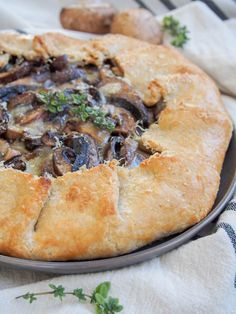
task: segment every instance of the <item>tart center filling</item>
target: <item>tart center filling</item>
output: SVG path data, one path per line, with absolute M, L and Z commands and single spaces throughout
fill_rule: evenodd
M 138 94 L 132 88 L 126 80 L 122 78 L 120 71 L 111 61 L 107 61 L 99 68 L 93 65 L 82 65 L 69 63 L 67 57 L 64 55 L 47 60 L 29 61 L 11 56 L 8 62 L 0 71 L 0 159 L 2 167 L 11 167 L 15 169 L 32 173 L 39 176 L 50 176 L 57 177 L 71 171 L 76 171 L 83 167 L 90 168 L 102 163 L 115 159 L 122 165 L 129 167 L 138 166 L 140 162 L 149 157 L 149 154 L 141 149 L 138 140 L 144 128 L 148 128 L 150 124 L 155 121 L 157 108 L 147 109 Z

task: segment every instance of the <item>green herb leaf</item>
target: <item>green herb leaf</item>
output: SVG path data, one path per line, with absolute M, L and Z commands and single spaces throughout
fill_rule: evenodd
M 119 300 L 120 299 L 116 298 L 109 297 L 107 303 L 107 310 L 108 310 L 115 313 L 116 312 L 121 312 L 123 310 L 123 306 L 119 304 Z
M 106 129 L 111 132 L 115 129 L 115 126 L 114 121 L 107 117 L 106 118 L 106 114 L 99 108 L 93 108 L 85 104 L 83 104 L 81 105 L 76 107 L 72 109 L 73 114 L 78 117 L 81 120 L 84 122 L 90 119 L 93 124 L 100 128 Z
M 109 283 L 111 282 L 104 282 L 100 284 L 96 287 L 95 292 L 100 294 L 101 295 L 105 298 L 107 297 L 110 289 L 111 284 Z
M 83 104 L 84 101 L 86 101 L 87 97 L 85 94 L 70 94 L 66 95 L 63 91 L 40 91 L 37 95 L 38 100 L 42 102 L 45 106 L 48 111 L 52 113 L 58 113 L 63 111 L 66 107 L 67 106 L 75 105 L 79 105 Z
M 80 301 L 82 301 L 86 300 L 86 297 L 83 291 L 83 289 L 79 288 L 81 289 L 74 289 L 73 291 L 73 295 L 77 297 Z
M 65 297 L 65 292 L 64 294 L 65 289 L 62 285 L 56 286 L 52 284 L 49 284 L 49 286 L 52 290 L 53 288 L 53 291 L 54 297 L 58 297 L 62 302 L 62 298 Z
M 101 294 L 97 293 L 95 293 L 95 299 L 98 304 L 103 305 L 105 304 L 105 300 L 103 296 Z
M 186 26 L 181 26 L 178 20 L 176 19 L 172 16 L 167 16 L 163 18 L 162 22 L 162 26 L 163 30 L 168 32 L 173 38 L 171 42 L 172 45 L 183 48 L 184 44 L 190 39 L 187 34 L 189 33 L 189 32 Z
M 24 298 L 22 299 L 28 300 L 30 304 L 38 299 L 36 298 L 34 293 L 28 293 L 30 292 L 27 293 L 21 297 Z

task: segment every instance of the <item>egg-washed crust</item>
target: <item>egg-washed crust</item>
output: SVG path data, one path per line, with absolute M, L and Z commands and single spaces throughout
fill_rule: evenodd
M 0 35 L 0 51 L 30 59 L 45 58 L 67 54 L 70 60 L 99 65 L 107 58 L 113 58 L 123 75 L 137 91 L 147 106 L 151 106 L 163 98 L 166 106 L 160 114 L 158 123 L 153 124 L 142 136 L 142 144 L 154 153 L 150 158 L 142 162 L 138 167 L 131 169 L 120 167 L 114 162 L 100 165 L 90 169 L 66 174 L 61 177 L 50 179 L 35 176 L 12 169 L 1 169 L 0 177 L 0 252 L 7 255 L 40 260 L 61 260 L 90 259 L 114 256 L 132 251 L 157 239 L 182 231 L 198 222 L 208 214 L 212 207 L 218 190 L 222 165 L 232 132 L 232 123 L 222 104 L 219 92 L 213 81 L 201 70 L 187 60 L 173 48 L 153 45 L 119 35 L 108 35 L 101 38 L 85 41 L 67 37 L 57 33 L 49 33 L 34 37 L 9 33 Z

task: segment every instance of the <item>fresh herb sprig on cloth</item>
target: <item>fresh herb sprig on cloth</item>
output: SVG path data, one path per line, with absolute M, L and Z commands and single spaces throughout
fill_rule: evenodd
M 86 294 L 82 288 L 78 288 L 71 291 L 66 291 L 62 285 L 57 286 L 53 284 L 48 284 L 51 290 L 49 291 L 34 293 L 29 292 L 23 295 L 17 296 L 16 299 L 20 299 L 21 298 L 27 300 L 30 304 L 37 300 L 37 296 L 51 295 L 56 298 L 58 298 L 62 301 L 67 295 L 71 295 L 77 298 L 78 300 L 83 302 L 88 301 L 94 306 L 95 312 L 97 314 L 113 314 L 123 311 L 123 306 L 119 302 L 119 298 L 114 298 L 108 295 L 110 288 L 110 282 L 103 282 L 96 287 L 92 294 Z
M 106 117 L 106 113 L 99 108 L 89 106 L 86 94 L 75 94 L 77 93 L 65 94 L 64 92 L 56 91 L 40 91 L 37 95 L 38 99 L 45 105 L 46 110 L 52 113 L 59 113 L 63 111 L 67 107 L 69 107 L 69 111 L 72 113 L 84 122 L 88 120 L 92 120 L 90 121 L 99 128 L 106 129 L 111 132 L 114 130 L 115 126 L 113 121 L 108 117 Z
M 174 46 L 182 48 L 189 39 L 188 34 L 189 32 L 186 26 L 181 26 L 179 21 L 172 16 L 167 16 L 163 18 L 162 22 L 162 26 L 163 30 L 170 34 L 173 38 L 170 43 Z

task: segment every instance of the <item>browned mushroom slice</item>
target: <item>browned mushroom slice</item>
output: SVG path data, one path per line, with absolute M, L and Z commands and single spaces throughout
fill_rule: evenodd
M 8 104 L 8 108 L 11 109 L 12 109 L 19 105 L 26 105 L 33 104 L 35 103 L 37 99 L 35 94 L 31 92 L 26 92 L 24 93 L 19 95 L 13 98 L 11 98 Z
M 36 120 L 42 117 L 45 111 L 43 107 L 38 107 L 38 108 L 27 111 L 24 115 L 16 118 L 16 122 L 22 125 L 28 124 L 35 120 Z
M 110 141 L 110 145 L 106 152 L 105 151 L 104 159 L 107 160 L 111 160 L 116 159 L 121 161 L 122 163 L 121 159 L 123 159 L 123 163 L 124 163 L 124 159 L 121 153 L 121 149 L 123 144 L 124 144 L 124 140 L 125 140 L 123 136 L 113 136 Z
M 56 175 L 52 160 L 50 159 L 52 158 L 45 160 L 45 162 L 44 162 L 41 170 L 40 173 L 41 176 L 48 177 L 48 176 L 57 177 L 57 173 Z
M 115 136 L 111 138 L 110 145 L 109 149 L 106 152 L 105 156 L 105 160 L 110 160 L 115 159 L 119 160 L 120 164 L 132 168 L 139 165 L 141 161 L 142 161 L 147 158 L 148 158 L 148 154 L 146 154 L 138 150 L 138 142 L 130 138 L 123 139 L 125 138 L 120 136 L 119 136 Z
M 102 93 L 96 88 L 92 86 L 90 86 L 87 90 L 86 92 L 88 93 L 88 101 L 91 106 L 100 106 L 104 104 L 106 102 L 104 97 Z
M 95 140 L 91 137 L 89 135 L 83 134 L 84 135 L 79 135 L 74 137 L 73 142 L 73 148 L 76 154 L 76 159 L 71 171 L 75 171 L 79 169 L 82 165 L 86 165 L 87 169 L 98 165 L 100 161 L 99 158 L 97 147 Z
M 36 82 L 41 83 L 45 82 L 49 80 L 51 80 L 51 75 L 50 70 L 47 65 L 43 65 L 35 69 L 33 69 L 34 74 L 33 72 L 32 77 Z
M 29 75 L 32 69 L 32 64 L 29 62 L 25 61 L 20 65 L 18 65 L 14 67 L 8 72 L 0 73 L 0 84 L 5 84 L 9 83 L 18 79 L 26 76 Z
M 6 132 L 9 120 L 9 116 L 6 109 L 0 106 L 0 135 L 4 133 L 5 132 Z
M 95 166 L 99 164 L 100 162 L 97 145 L 95 140 L 90 136 L 86 134 L 73 134 L 73 133 L 67 137 L 64 142 L 73 149 L 76 155 L 76 158 L 73 165 L 72 170 L 73 171 L 77 171 L 80 167 L 84 165 L 88 168 L 94 167 Z
M 10 147 L 9 143 L 6 141 L 2 139 L 0 139 L 0 159 L 4 159 L 2 160 L 7 161 L 11 159 L 16 156 L 20 156 L 21 154 L 21 152 L 17 149 L 12 148 L 14 147 Z
M 8 86 L 2 87 L 0 89 L 0 99 L 3 101 L 8 101 L 12 98 L 29 90 L 33 90 L 36 89 L 36 86 L 32 85 L 10 85 L 12 86 Z
M 123 144 L 123 145 L 120 150 L 120 154 L 125 160 L 125 165 L 127 166 L 131 165 L 131 164 L 135 157 L 136 151 L 138 147 L 138 142 L 130 138 L 126 138 Z
M 148 114 L 147 109 L 142 102 L 141 98 L 137 94 L 128 83 L 127 84 L 124 80 L 113 77 L 106 77 L 99 85 L 99 89 L 114 106 L 121 107 L 131 112 L 134 117 L 138 120 L 142 120 L 145 126 L 148 124 Z
M 93 138 L 99 145 L 105 145 L 108 141 L 110 137 L 110 133 L 108 131 L 100 129 L 97 128 L 93 123 L 89 122 L 83 122 L 76 120 L 72 120 L 68 121 L 64 130 L 63 131 L 68 134 L 70 134 L 74 131 L 81 133 L 86 134 Z
M 76 155 L 73 149 L 69 147 L 62 147 L 54 150 L 53 155 L 53 164 L 56 175 L 60 176 L 66 174 L 64 173 L 71 172 L 72 170 L 72 166 L 75 161 L 76 157 Z
M 33 137 L 29 135 L 26 135 L 24 138 L 24 143 L 27 150 L 32 151 L 42 145 L 41 137 Z
M 26 169 L 26 164 L 24 160 L 23 160 L 21 156 L 16 156 L 4 162 L 4 166 L 7 168 L 13 168 L 18 170 L 25 171 Z
M 6 153 L 4 157 L 4 160 L 7 161 L 17 156 L 20 156 L 21 154 L 22 153 L 17 150 L 13 149 L 9 147 L 9 148 Z
M 12 126 L 8 126 L 7 130 L 5 134 L 5 136 L 8 140 L 13 141 L 17 139 L 22 137 L 24 132 L 22 129 Z
M 60 84 L 73 80 L 80 78 L 85 79 L 86 77 L 86 75 L 84 71 L 82 70 L 71 66 L 60 71 L 58 71 L 58 70 L 52 73 L 51 74 L 51 80 L 55 82 L 56 83 L 60 83 Z
M 50 69 L 53 71 L 61 71 L 69 66 L 68 58 L 67 55 L 64 55 L 54 58 L 50 65 Z
M 50 113 L 45 117 L 48 122 L 48 126 L 50 126 L 51 125 L 50 129 L 53 129 L 59 131 L 64 129 L 66 125 L 69 115 L 69 113 L 65 111 L 66 112 L 62 111 L 62 112 L 56 114 L 52 113 Z
M 132 114 L 127 110 L 126 109 L 117 107 L 113 105 L 106 105 L 105 107 L 104 105 L 104 109 L 116 122 L 116 126 L 114 131 L 112 132 L 113 134 L 118 133 L 123 135 L 127 135 L 135 129 L 136 123 L 136 122 Z
M 63 136 L 60 134 L 56 132 L 50 131 L 45 132 L 42 136 L 41 139 L 42 144 L 46 145 L 47 146 L 52 147 L 56 146 L 57 142 L 62 140 Z

